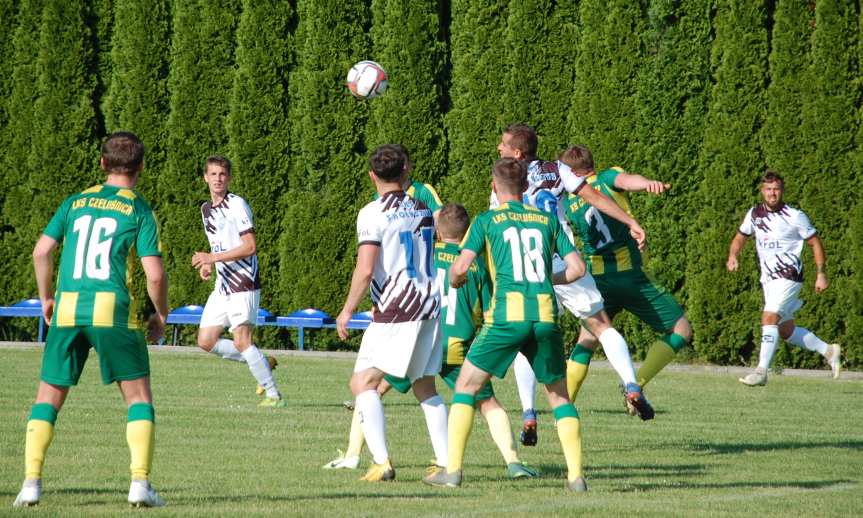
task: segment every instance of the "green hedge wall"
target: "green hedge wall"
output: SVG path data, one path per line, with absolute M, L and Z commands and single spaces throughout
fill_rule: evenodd
M 190 266 L 191 253 L 207 246 L 197 210 L 208 194 L 199 176 L 205 155 L 226 153 L 235 163 L 234 191 L 249 200 L 254 210 L 264 286 L 263 307 L 280 314 L 311 306 L 336 314 L 344 298 L 355 256 L 354 218 L 371 194 L 366 157 L 376 145 L 397 140 L 411 151 L 417 178 L 435 184 L 445 201 L 461 201 L 474 214 L 487 208 L 491 167 L 502 127 L 520 120 L 538 128 L 541 157 L 552 158 L 569 142 L 590 145 L 600 166 L 618 165 L 673 184 L 665 196 L 632 195 L 634 211 L 649 233 L 649 271 L 684 302 L 696 334 L 689 354 L 698 360 L 737 365 L 750 363 L 758 346 L 761 297 L 753 245 L 745 247 L 739 273 L 725 272 L 726 248 L 747 208 L 758 200 L 758 177 L 770 166 L 787 176 L 787 201 L 807 211 L 827 247 L 831 289 L 817 296 L 808 277 L 799 321 L 827 340 L 842 342 L 849 365 L 863 366 L 863 230 L 863 119 L 861 9 L 859 0 L 825 2 L 717 0 L 582 0 L 577 2 L 489 0 L 298 0 L 294 2 L 235 0 L 173 2 L 169 0 L 0 0 L 0 16 L 6 23 L 0 42 L 0 256 L 3 265 L 0 304 L 35 295 L 30 250 L 61 198 L 99 181 L 98 148 L 107 132 L 129 128 L 143 137 L 148 153 L 140 190 L 158 212 L 171 284 L 171 306 L 203 302 L 211 289 Z M 382 98 L 366 101 L 351 98 L 343 84 L 349 66 L 360 59 L 376 59 L 390 72 L 390 90 Z M 653 333 L 625 316 L 617 323 L 639 355 Z M 821 359 L 784 345 L 777 359 L 781 366 L 818 366 Z M 33 321 L 0 320 L 0 338 L 29 338 L 36 331 Z M 289 345 L 286 333 L 264 332 L 258 339 L 268 347 Z M 813 261 L 807 247 L 805 262 L 811 274 Z

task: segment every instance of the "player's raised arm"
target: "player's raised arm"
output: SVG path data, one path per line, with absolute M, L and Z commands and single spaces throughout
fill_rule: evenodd
M 621 172 L 616 177 L 614 183 L 615 187 L 621 190 L 631 192 L 638 192 L 645 191 L 657 195 L 661 194 L 670 189 L 672 185 L 656 180 L 650 179 L 638 174 L 633 174 Z
M 366 294 L 370 284 L 374 270 L 374 266 L 380 251 L 380 244 L 361 244 L 358 249 L 357 259 L 357 263 L 354 270 L 348 295 L 341 311 L 336 320 L 337 331 L 339 336 L 342 340 L 347 339 L 348 335 L 347 328 L 347 324 L 356 309 Z
M 562 258 L 566 264 L 566 268 L 562 271 L 553 274 L 552 282 L 556 285 L 565 284 L 569 284 L 576 281 L 584 275 L 586 271 L 586 266 L 583 259 L 579 255 L 577 252 L 573 251 Z
M 473 250 L 463 249 L 457 259 L 450 268 L 449 272 L 450 286 L 454 288 L 460 288 L 467 282 L 467 273 L 470 267 L 477 255 Z
M 43 234 L 37 242 L 33 251 L 33 260 L 39 298 L 42 306 L 42 313 L 46 323 L 50 323 L 53 312 L 54 303 L 53 276 L 54 264 L 53 251 L 58 246 L 58 242 L 53 238 Z
M 612 199 L 596 190 L 588 187 L 585 177 L 580 175 L 592 173 L 594 169 L 593 160 L 588 149 L 582 146 L 571 146 L 562 154 L 558 164 L 558 172 L 565 189 L 569 192 L 580 196 L 592 206 L 629 227 L 630 234 L 636 241 L 639 249 L 643 250 L 646 245 L 646 234 L 638 222 L 629 214 L 617 205 Z

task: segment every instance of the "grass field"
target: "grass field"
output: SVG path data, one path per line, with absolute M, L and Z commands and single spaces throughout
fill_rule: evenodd
M 176 515 L 440 516 L 469 515 L 506 516 L 529 515 L 639 515 L 860 516 L 863 512 L 863 381 L 795 378 L 775 375 L 765 389 L 744 388 L 733 376 L 702 373 L 666 372 L 652 383 L 647 393 L 657 409 L 656 420 L 647 424 L 624 415 L 612 370 L 592 370 L 577 404 L 582 417 L 586 471 L 590 492 L 582 496 L 563 492 L 564 462 L 547 404 L 540 402 L 540 445 L 520 450 L 523 460 L 543 470 L 542 479 L 510 482 L 484 423 L 478 419 L 468 447 L 465 484 L 458 490 L 437 490 L 419 482 L 432 453 L 421 412 L 412 397 L 391 393 L 385 400 L 390 450 L 398 474 L 396 483 L 373 484 L 357 481 L 368 464 L 367 454 L 357 471 L 325 471 L 319 467 L 345 447 L 351 415 L 340 404 L 350 396 L 345 385 L 353 364 L 349 359 L 284 357 L 276 373 L 291 407 L 277 410 L 257 408 L 253 382 L 245 366 L 201 354 L 155 352 L 151 355 L 157 422 L 157 445 L 152 482 L 168 502 L 167 508 L 139 512 Z M 100 385 L 97 362 L 92 357 L 79 386 L 73 390 L 59 418 L 45 468 L 42 504 L 29 512 L 42 515 L 113 515 L 132 511 L 125 505 L 129 461 L 125 438 L 125 409 L 117 389 Z M 23 432 L 38 379 L 40 352 L 36 349 L 0 349 L 0 515 L 23 515 L 10 507 L 23 476 Z M 512 379 L 497 383 L 497 393 L 518 426 L 518 403 Z

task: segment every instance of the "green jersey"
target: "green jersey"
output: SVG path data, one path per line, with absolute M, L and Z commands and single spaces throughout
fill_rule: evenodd
M 554 323 L 558 319 L 552 283 L 552 258 L 555 252 L 564 257 L 575 249 L 555 216 L 519 202 L 510 201 L 477 216 L 472 223 L 461 245 L 465 249 L 484 255 L 493 283 L 492 303 L 485 314 L 485 324 L 532 321 Z
M 491 300 L 491 280 L 486 269 L 482 264 L 475 261 L 469 269 L 466 284 L 458 289 L 450 287 L 448 273 L 450 267 L 456 260 L 461 252 L 457 244 L 437 242 L 435 246 L 434 265 L 437 271 L 437 279 L 441 288 L 442 311 L 440 317 L 440 323 L 444 348 L 444 365 L 459 365 L 463 364 L 467 349 L 476 332 L 477 327 L 482 323 L 482 312 L 487 310 Z
M 42 233 L 63 244 L 57 282 L 56 305 L 51 325 L 60 327 L 87 326 L 136 329 L 140 327 L 137 321 L 135 306 L 128 287 L 138 257 L 161 255 L 157 228 L 153 213 L 148 204 L 133 190 L 106 185 L 97 185 L 68 198 L 63 202 Z
M 564 209 L 567 219 L 582 242 L 584 249 L 585 261 L 590 272 L 595 276 L 641 268 L 642 258 L 635 240 L 631 237 L 627 226 L 586 203 L 580 196 L 570 194 L 564 204 Z M 626 193 L 614 186 L 615 180 L 622 170 L 618 168 L 609 168 L 586 178 L 589 186 L 612 198 L 625 212 L 631 214 L 631 209 Z
M 421 201 L 434 213 L 441 209 L 443 204 L 435 190 L 431 185 L 415 181 L 412 181 L 409 186 L 405 191 L 407 195 L 415 200 Z M 381 196 L 377 193 L 375 193 L 373 199 L 376 200 Z

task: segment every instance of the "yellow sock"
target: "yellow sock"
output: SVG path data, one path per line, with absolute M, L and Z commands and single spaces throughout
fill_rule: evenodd
M 494 408 L 486 413 L 485 417 L 487 421 L 492 438 L 503 456 L 507 464 L 519 462 L 518 456 L 515 449 L 511 426 L 507 413 L 503 408 Z
M 56 410 L 48 403 L 38 403 L 33 406 L 30 418 L 27 423 L 25 445 L 25 479 L 40 479 L 42 475 L 42 470 L 46 453 L 52 441 L 54 432 L 54 425 L 57 414 Z
M 570 401 L 574 402 L 587 375 L 589 367 L 589 364 L 584 364 L 574 361 L 567 361 L 567 375 L 566 379 L 567 385 L 567 390 L 569 395 Z
M 567 403 L 555 408 L 553 412 L 556 420 L 558 435 L 562 446 L 568 469 L 568 479 L 570 482 L 583 475 L 582 460 L 582 444 L 580 432 L 580 423 L 576 409 L 571 403 Z
M 151 469 L 154 446 L 154 433 L 155 427 L 153 406 L 147 403 L 135 403 L 129 407 L 127 423 L 126 437 L 131 456 L 131 462 L 130 467 L 133 480 L 147 480 Z
M 668 344 L 661 340 L 658 340 L 651 345 L 646 356 L 645 360 L 637 372 L 637 383 L 643 387 L 659 373 L 667 364 L 671 362 L 675 355 L 675 351 Z
M 448 420 L 448 451 L 447 472 L 452 473 L 462 469 L 465 449 L 472 428 L 475 411 L 475 396 L 469 394 L 455 393 L 453 399 Z
M 345 453 L 345 458 L 358 456 L 361 454 L 364 443 L 364 438 L 361 421 L 361 417 L 359 412 L 355 407 L 352 420 L 347 450 Z

